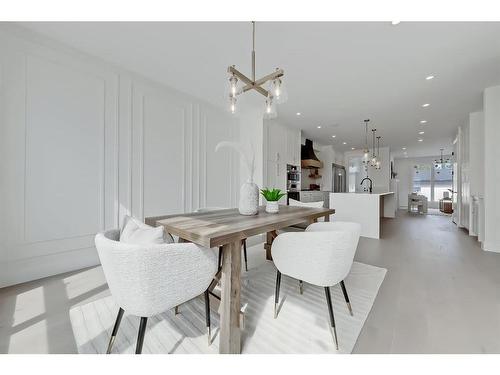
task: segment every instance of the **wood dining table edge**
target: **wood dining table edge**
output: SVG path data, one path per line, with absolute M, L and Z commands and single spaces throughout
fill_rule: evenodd
M 183 214 L 177 214 L 149 217 L 145 218 L 145 223 L 153 227 L 162 226 L 171 234 L 178 236 L 184 240 L 196 243 L 209 248 L 219 247 L 236 241 L 240 241 L 253 236 L 274 231 L 305 222 L 313 222 L 319 218 L 324 217 L 325 221 L 329 221 L 329 217 L 335 213 L 334 209 L 325 208 L 321 209 L 317 208 L 309 208 L 315 212 L 305 214 L 279 222 L 273 223 L 263 223 L 259 226 L 248 230 L 242 231 L 237 234 L 226 234 L 211 238 L 207 241 L 202 238 L 178 231 L 174 224 L 162 223 L 160 221 L 181 216 L 189 215 L 194 217 L 203 216 L 207 213 L 193 215 L 193 213 Z

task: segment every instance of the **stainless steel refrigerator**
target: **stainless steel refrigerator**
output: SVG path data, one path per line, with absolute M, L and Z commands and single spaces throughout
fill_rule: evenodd
M 332 192 L 345 192 L 346 190 L 346 171 L 344 167 L 340 165 L 334 164 L 332 164 Z

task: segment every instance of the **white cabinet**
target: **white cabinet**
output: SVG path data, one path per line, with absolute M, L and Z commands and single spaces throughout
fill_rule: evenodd
M 300 130 L 288 128 L 286 130 L 286 135 L 287 155 L 286 153 L 287 164 L 295 165 L 296 166 L 300 166 L 301 137 Z
M 287 162 L 287 143 L 286 128 L 277 123 L 270 123 L 267 128 L 268 146 L 267 154 L 267 158 L 269 161 L 280 162 Z
M 287 164 L 300 166 L 300 155 L 301 137 L 300 130 L 289 128 L 280 124 L 275 121 L 268 121 L 266 124 L 265 136 L 266 134 L 266 155 L 267 153 L 265 187 L 272 188 L 277 188 L 284 191 L 287 191 Z M 286 196 L 280 200 L 280 204 L 286 204 Z
M 287 174 L 286 168 L 286 164 L 284 163 L 273 161 L 267 161 L 267 181 L 266 188 L 277 188 L 285 192 L 287 187 L 286 185 L 287 181 L 286 172 Z M 286 197 L 284 197 L 278 202 L 281 204 L 286 204 Z
M 318 191 L 301 191 L 300 194 L 300 201 L 303 202 L 307 203 L 312 202 L 325 201 L 328 197 L 328 192 Z
M 300 158 L 301 136 L 300 130 L 289 128 L 276 122 L 269 122 L 267 125 L 267 160 L 282 163 L 300 166 Z

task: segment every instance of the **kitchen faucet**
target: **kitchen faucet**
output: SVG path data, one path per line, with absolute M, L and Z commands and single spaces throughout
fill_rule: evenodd
M 363 182 L 366 180 L 368 180 L 370 184 L 369 187 L 369 192 L 372 193 L 372 183 L 373 183 L 371 179 L 369 177 L 365 177 L 361 182 L 360 185 L 363 185 Z

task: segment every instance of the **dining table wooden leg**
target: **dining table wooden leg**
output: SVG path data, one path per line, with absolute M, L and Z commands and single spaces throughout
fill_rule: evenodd
M 220 330 L 219 353 L 224 354 L 239 354 L 241 351 L 241 341 L 240 312 L 241 306 L 240 302 L 241 286 L 241 241 L 237 241 L 223 246 L 222 263 L 221 290 Z

